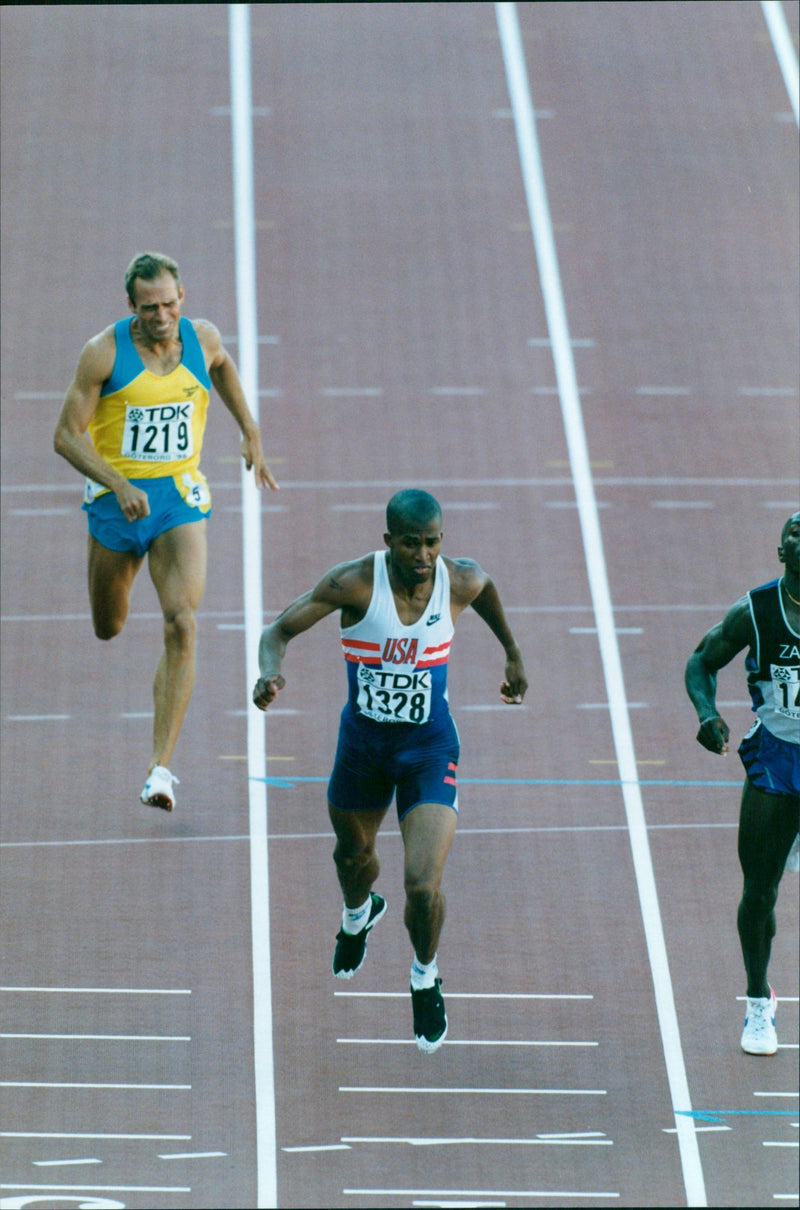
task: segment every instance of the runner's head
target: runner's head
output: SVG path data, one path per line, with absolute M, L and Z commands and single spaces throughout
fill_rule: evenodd
M 390 567 L 397 581 L 412 591 L 420 584 L 431 580 L 441 545 L 442 535 L 441 527 L 442 523 L 441 508 L 435 498 L 428 493 L 417 489 L 406 489 L 393 496 L 387 507 L 387 531 L 383 536 L 389 551 Z
M 430 493 L 417 489 L 404 489 L 395 494 L 388 503 L 386 513 L 387 532 L 391 535 L 396 535 L 406 530 L 418 530 L 429 527 L 434 522 L 441 528 L 442 512 L 439 503 Z
M 786 565 L 788 570 L 796 575 L 800 574 L 800 512 L 795 512 L 784 524 L 781 534 L 781 543 L 778 549 L 779 560 Z
M 152 282 L 159 278 L 165 273 L 169 273 L 173 277 L 175 286 L 181 288 L 179 267 L 176 261 L 168 256 L 157 252 L 144 252 L 137 255 L 131 262 L 125 272 L 125 286 L 128 297 L 132 306 L 136 307 L 136 281 Z

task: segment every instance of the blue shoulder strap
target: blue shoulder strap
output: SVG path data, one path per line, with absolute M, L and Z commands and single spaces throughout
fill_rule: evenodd
M 211 390 L 211 381 L 206 366 L 203 351 L 193 325 L 187 318 L 181 317 L 179 327 L 183 346 L 182 363 L 198 380 L 207 390 Z
M 101 397 L 108 396 L 122 389 L 134 380 L 145 368 L 133 343 L 130 333 L 131 316 L 116 322 L 114 326 L 116 345 L 115 363 L 110 377 L 103 383 L 100 394 Z

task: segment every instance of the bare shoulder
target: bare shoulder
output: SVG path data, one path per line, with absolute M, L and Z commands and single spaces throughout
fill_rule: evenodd
M 219 360 L 220 355 L 225 352 L 219 330 L 210 320 L 199 318 L 201 319 L 191 319 L 191 323 L 206 356 L 212 363 Z
M 463 606 L 469 605 L 483 591 L 490 579 L 488 575 L 476 560 L 464 557 L 450 559 L 442 555 L 446 564 L 450 580 L 451 597 L 453 601 Z
M 109 378 L 113 369 L 116 355 L 116 341 L 113 323 L 89 339 L 81 351 L 76 372 L 75 381 L 79 387 L 89 387 L 100 384 Z
M 339 607 L 358 606 L 366 599 L 368 605 L 371 596 L 373 581 L 373 569 L 374 555 L 370 553 L 353 560 L 340 563 L 330 569 L 321 579 L 313 591 L 315 599 L 335 604 Z
M 743 649 L 752 645 L 755 640 L 749 597 L 746 593 L 730 608 L 722 619 L 706 633 L 695 651 L 709 668 L 720 668 L 729 662 Z

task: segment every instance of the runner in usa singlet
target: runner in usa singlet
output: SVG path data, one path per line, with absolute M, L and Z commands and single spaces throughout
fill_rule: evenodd
M 406 626 L 399 619 L 388 575 L 388 550 L 374 553 L 373 591 L 369 609 L 361 621 L 340 631 L 348 678 L 348 705 L 354 715 L 380 723 L 435 724 L 449 716 L 447 689 L 447 665 L 454 630 L 450 607 L 450 583 L 446 565 L 442 557 L 437 558 L 433 592 L 424 613 L 415 623 Z

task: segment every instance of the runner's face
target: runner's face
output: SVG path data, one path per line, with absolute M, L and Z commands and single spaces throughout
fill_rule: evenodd
M 129 302 L 130 307 L 137 318 L 140 330 L 145 338 L 154 343 L 161 343 L 176 337 L 184 293 L 183 287 L 177 284 L 171 273 L 165 272 L 150 282 L 139 278 L 135 279 L 133 287 L 135 302 Z
M 786 567 L 788 571 L 796 576 L 800 576 L 800 513 L 795 513 L 785 527 L 782 537 L 782 542 L 778 552 L 780 560 Z
M 431 578 L 440 549 L 443 536 L 438 519 L 426 526 L 394 534 L 385 534 L 384 539 L 390 551 L 390 558 L 393 569 L 403 582 L 411 586 L 427 582 Z

